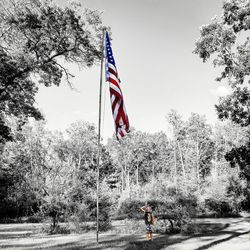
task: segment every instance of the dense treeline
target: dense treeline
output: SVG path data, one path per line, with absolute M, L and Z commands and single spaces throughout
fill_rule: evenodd
M 233 169 L 225 157 L 228 152 L 243 145 L 247 139 L 247 129 L 231 123 L 218 123 L 214 128 L 207 123 L 205 117 L 192 113 L 186 122 L 175 110 L 168 114 L 169 130 L 167 134 L 163 132 L 151 134 L 139 131 L 134 129 L 118 143 L 115 138 L 110 138 L 106 145 L 102 145 L 101 156 L 101 192 L 100 196 L 101 212 L 101 220 L 106 223 L 112 218 L 121 216 L 130 218 L 138 215 L 138 206 L 147 201 L 151 202 L 158 214 L 174 220 L 179 216 L 191 211 L 188 207 L 191 203 L 193 207 L 192 216 L 213 216 L 236 215 L 243 209 L 247 209 L 247 187 L 245 177 L 237 164 Z M 51 216 L 54 228 L 58 221 L 87 221 L 95 219 L 96 163 L 97 151 L 97 138 L 96 129 L 93 125 L 86 122 L 77 122 L 71 125 L 64 133 L 58 132 L 51 133 L 44 122 L 34 122 L 23 126 L 22 130 L 17 129 L 18 123 L 13 118 L 8 124 L 12 129 L 15 140 L 4 144 L 1 160 L 1 197 L 0 202 L 1 220 L 6 222 L 10 218 L 28 217 L 37 222 Z

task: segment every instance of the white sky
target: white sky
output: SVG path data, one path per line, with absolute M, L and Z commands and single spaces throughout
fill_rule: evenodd
M 193 112 L 206 115 L 208 122 L 213 123 L 217 120 L 214 106 L 217 102 L 219 96 L 227 91 L 225 87 L 214 80 L 218 74 L 218 70 L 214 69 L 211 62 L 205 64 L 193 53 L 195 41 L 199 38 L 199 27 L 210 22 L 211 18 L 217 15 L 221 16 L 222 8 L 222 0 L 112 0 L 81 0 L 83 6 L 96 9 L 103 10 L 103 24 L 110 26 L 112 30 L 112 47 L 122 85 L 122 89 L 131 126 L 139 130 L 150 132 L 167 131 L 166 115 L 172 109 L 176 109 L 185 119 Z M 36 99 L 39 107 L 43 112 L 47 121 L 49 130 L 64 130 L 71 123 L 78 120 L 85 120 L 98 124 L 98 103 L 100 68 L 95 66 L 90 69 L 79 70 L 77 66 L 71 66 L 71 70 L 75 77 L 72 81 L 77 91 L 72 91 L 64 81 L 60 87 L 41 87 Z M 104 140 L 113 135 L 114 127 L 110 104 L 108 88 L 106 88 L 106 96 L 104 122 L 102 133 Z M 66 1 L 57 1 L 60 5 Z

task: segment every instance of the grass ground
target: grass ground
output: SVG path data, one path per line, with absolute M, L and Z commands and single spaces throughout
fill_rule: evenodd
M 82 249 L 99 250 L 103 249 L 108 250 L 133 250 L 137 249 L 174 250 L 203 250 L 207 249 L 216 250 L 250 250 L 250 218 L 225 218 L 223 219 L 197 219 L 195 223 L 199 229 L 199 233 L 195 233 L 191 235 L 178 234 L 174 235 L 155 234 L 153 242 L 146 242 L 144 234 L 136 234 L 130 235 L 122 233 L 116 233 L 120 230 L 112 230 L 106 233 L 100 234 L 99 240 L 99 244 L 96 244 L 96 237 L 95 232 L 91 232 L 82 234 L 56 235 L 49 235 L 38 233 L 38 229 L 43 225 L 39 224 L 0 224 L 0 249 L 16 249 L 20 250 L 37 249 L 71 249 L 78 250 Z M 114 228 L 122 227 L 122 223 L 116 222 Z

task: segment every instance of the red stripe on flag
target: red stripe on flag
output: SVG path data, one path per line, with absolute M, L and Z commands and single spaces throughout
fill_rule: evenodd
M 127 114 L 125 109 L 123 96 L 120 85 L 120 81 L 118 75 L 115 64 L 110 43 L 110 40 L 108 36 L 108 33 L 106 33 L 106 51 L 108 51 L 106 60 L 108 61 L 108 66 L 106 69 L 107 71 L 107 81 L 109 82 L 110 86 L 110 94 L 112 111 L 115 124 L 116 136 L 118 140 L 122 137 L 127 133 L 129 132 L 129 122 Z M 117 79 L 117 80 L 114 79 L 110 77 L 110 74 L 114 75 Z M 117 114 L 114 114 L 116 110 Z M 112 67 L 110 66 L 109 65 L 112 65 Z
M 109 72 L 114 75 L 118 78 L 118 75 L 116 71 L 111 68 L 108 68 Z

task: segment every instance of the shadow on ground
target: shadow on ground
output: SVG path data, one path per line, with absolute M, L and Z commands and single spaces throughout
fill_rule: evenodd
M 195 250 L 204 250 L 233 239 L 249 233 L 250 219 L 248 218 L 238 218 L 240 219 L 226 220 L 218 219 L 216 223 L 216 219 L 210 220 L 197 220 L 196 223 L 199 229 L 199 233 L 188 235 L 181 234 L 173 235 L 157 234 L 152 242 L 146 241 L 144 235 L 125 235 L 121 236 L 116 234 L 100 234 L 100 243 L 96 245 L 94 232 L 89 234 L 80 235 L 74 240 L 60 244 L 60 236 L 57 235 L 53 236 L 43 236 L 44 241 L 43 243 L 39 242 L 35 243 L 38 236 L 34 235 L 31 237 L 35 240 L 30 244 L 19 244 L 16 242 L 12 244 L 7 241 L 0 241 L 0 248 L 23 249 L 62 249 L 87 250 L 85 249 L 93 250 L 110 249 L 114 250 L 117 249 L 130 250 L 143 249 L 141 250 L 153 249 L 158 250 L 167 248 L 169 246 L 173 247 L 177 244 L 184 246 L 186 241 L 193 240 L 199 242 L 199 246 L 194 247 Z M 4 232 L 0 229 L 0 239 L 25 238 L 29 237 L 30 235 L 26 234 L 20 235 L 20 231 L 17 230 L 15 236 L 15 229 L 13 229 L 14 233 L 8 234 L 11 231 Z

